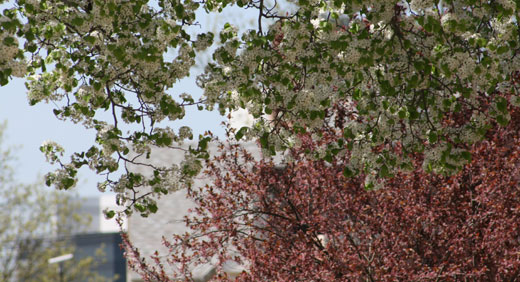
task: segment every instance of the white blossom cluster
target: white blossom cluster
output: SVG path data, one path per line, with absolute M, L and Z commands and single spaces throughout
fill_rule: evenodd
M 111 156 L 115 152 L 120 150 L 122 146 L 121 140 L 117 138 L 117 135 L 114 130 L 115 130 L 114 126 L 106 123 L 105 123 L 100 126 L 101 128 L 98 130 L 96 138 L 98 143 L 102 145 L 102 155 L 107 156 L 105 157 Z
M 15 58 L 19 51 L 18 46 L 18 41 L 15 36 L 14 34 L 9 34 L 4 32 L 0 34 L 0 39 L 2 43 L 1 45 L 0 43 L 0 51 L 2 52 L 2 56 L 0 59 L 3 63 L 9 62 L 11 60 Z M 7 44 L 3 43 L 6 39 L 7 38 L 12 38 L 13 42 L 12 44 Z
M 64 150 L 62 146 L 53 141 L 48 140 L 44 142 L 43 142 L 41 146 L 40 147 L 40 151 L 44 153 L 45 156 L 47 161 L 51 164 L 53 164 L 57 162 L 62 155 L 63 157 Z
M 489 11 L 494 8 L 468 4 L 463 1 L 454 1 L 450 4 L 426 0 L 406 1 L 364 1 L 358 5 L 356 1 L 338 8 L 329 2 L 322 3 L 308 19 L 277 21 L 268 30 L 272 36 L 269 51 L 262 45 L 254 45 L 255 36 L 245 33 L 243 48 L 232 61 L 219 61 L 200 80 L 210 104 L 217 103 L 247 109 L 259 122 L 250 128 L 259 136 L 276 128 L 276 134 L 268 137 L 267 143 L 278 150 L 286 147 L 292 133 L 287 127 L 301 126 L 311 131 L 331 123 L 323 113 L 336 103 L 347 103 L 351 112 L 350 117 L 340 130 L 349 129 L 355 136 L 350 162 L 355 167 L 369 167 L 376 172 L 391 159 L 381 160 L 379 154 L 373 152 L 373 147 L 392 142 L 397 142 L 409 149 L 426 145 L 432 148 L 426 161 L 459 168 L 466 160 L 460 156 L 462 149 L 454 148 L 449 151 L 450 156 L 440 160 L 444 145 L 435 145 L 441 135 L 457 136 L 462 142 L 473 143 L 483 138 L 478 132 L 489 122 L 490 116 L 483 117 L 476 111 L 465 126 L 448 127 L 445 118 L 447 113 L 459 111 L 461 106 L 479 108 L 478 97 L 488 97 L 490 89 L 501 92 L 514 88 L 508 75 L 519 69 L 520 63 L 510 41 L 514 40 L 518 49 L 518 28 L 516 24 L 516 6 L 513 1 L 498 1 L 496 8 L 504 13 L 497 17 Z M 406 158 L 398 158 L 395 168 L 407 162 Z M 507 120 L 508 116 L 505 112 L 501 118 Z M 482 28 L 482 22 L 487 23 L 486 28 Z
M 182 126 L 179 128 L 179 132 L 178 135 L 181 140 L 187 139 L 191 139 L 193 138 L 193 134 L 192 129 L 187 126 Z
M 46 181 L 52 181 L 56 189 L 61 190 L 66 190 L 70 188 L 76 184 L 77 182 L 77 178 L 72 178 L 70 175 L 69 171 L 72 167 L 72 165 L 68 164 L 70 165 L 67 165 L 63 168 L 57 169 L 56 171 L 46 174 L 45 177 Z
M 186 153 L 185 156 L 184 160 L 181 162 L 180 167 L 182 173 L 187 174 L 198 174 L 198 173 L 202 168 L 201 162 L 196 157 L 191 154 Z M 187 179 L 188 183 L 189 182 L 193 181 L 191 179 Z
M 0 30 L 0 71 L 10 70 L 10 74 L 15 77 L 24 77 L 27 71 L 26 62 L 18 58 L 17 58 L 21 50 L 19 48 L 19 42 L 15 34 Z M 8 19 L 3 16 L 0 16 L 0 24 Z

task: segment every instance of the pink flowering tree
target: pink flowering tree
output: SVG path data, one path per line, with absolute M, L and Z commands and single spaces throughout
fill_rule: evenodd
M 173 280 L 163 269 L 177 269 L 176 277 L 190 279 L 193 267 L 214 261 L 217 269 L 214 279 L 225 280 L 231 277 L 222 270 L 223 265 L 232 261 L 243 266 L 244 271 L 235 278 L 240 281 L 515 281 L 520 275 L 520 112 L 512 109 L 511 122 L 505 127 L 494 124 L 483 140 L 465 148 L 471 155 L 471 159 L 455 174 L 428 173 L 424 164 L 424 153 L 414 153 L 408 156 L 414 161 L 411 171 L 401 171 L 388 178 L 380 179 L 376 187 L 366 182 L 366 175 L 352 176 L 344 168 L 351 155 L 335 156 L 326 161 L 311 156 L 326 143 L 334 142 L 343 135 L 330 130 L 322 132 L 321 143 L 315 141 L 307 134 L 298 135 L 300 146 L 289 151 L 285 161 L 257 160 L 237 145 L 222 145 L 220 154 L 207 163 L 206 173 L 214 181 L 204 188 L 189 187 L 189 196 L 198 206 L 184 221 L 194 232 L 165 239 L 165 244 L 170 250 L 167 261 L 156 259 L 156 263 L 144 263 L 131 242 L 127 241 L 127 250 L 136 270 L 148 279 L 160 277 L 164 281 Z M 460 124 L 466 117 L 461 114 L 446 117 L 445 123 Z M 397 156 L 404 153 L 399 143 L 390 147 Z

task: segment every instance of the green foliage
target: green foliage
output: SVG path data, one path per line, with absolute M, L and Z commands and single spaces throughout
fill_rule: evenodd
M 315 140 L 321 139 L 320 130 L 332 130 L 344 136 L 343 144 L 325 145 L 316 157 L 327 160 L 339 154 L 350 155 L 346 175 L 367 174 L 388 178 L 410 164 L 410 153 L 424 153 L 424 167 L 434 172 L 450 174 L 458 170 L 471 159 L 465 148 L 482 138 L 491 124 L 507 125 L 510 120 L 510 101 L 518 99 L 519 35 L 517 20 L 519 8 L 516 2 L 508 0 L 481 2 L 465 0 L 443 1 L 414 0 L 410 1 L 323 1 L 313 0 L 287 1 L 275 6 L 263 1 L 219 0 L 196 2 L 189 0 L 131 1 L 111 0 L 19 1 L 3 10 L 0 22 L 0 85 L 6 84 L 14 76 L 27 77 L 28 98 L 31 105 L 43 102 L 53 102 L 57 118 L 74 122 L 98 131 L 89 151 L 74 153 L 71 161 L 64 161 L 57 144 L 41 147 L 49 160 L 59 165 L 59 169 L 47 176 L 46 183 L 65 190 L 74 186 L 78 169 L 86 166 L 108 178 L 103 187 L 119 193 L 123 203 L 134 206 L 141 213 L 153 212 L 156 208 L 148 208 L 148 198 L 173 191 L 191 183 L 190 179 L 199 173 L 203 161 L 210 156 L 206 149 L 210 133 L 199 139 L 199 145 L 187 149 L 186 159 L 180 166 L 152 167 L 148 161 L 153 147 L 180 149 L 184 140 L 194 138 L 190 130 L 180 130 L 183 120 L 190 119 L 186 110 L 190 106 L 202 110 L 218 110 L 223 116 L 237 109 L 245 109 L 256 119 L 252 125 L 231 132 L 236 140 L 256 139 L 268 156 L 298 145 L 294 137 L 303 132 L 312 132 Z M 198 26 L 200 15 L 204 12 L 218 15 L 232 5 L 238 13 L 251 13 L 257 27 L 242 33 L 228 22 L 217 30 L 212 26 Z M 205 93 L 197 99 L 175 87 L 177 82 L 188 77 L 197 60 L 211 45 L 212 58 L 196 81 Z M 133 165 L 148 166 L 155 172 L 138 181 L 132 180 L 127 169 Z M 392 150 L 381 161 L 380 148 L 400 147 L 398 154 Z M 143 192 L 141 186 L 152 181 L 152 190 Z

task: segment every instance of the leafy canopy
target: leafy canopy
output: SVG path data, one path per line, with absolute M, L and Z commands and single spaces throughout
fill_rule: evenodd
M 98 185 L 101 190 L 110 189 L 118 193 L 121 204 L 132 206 L 145 215 L 158 209 L 150 196 L 174 191 L 199 172 L 211 135 L 199 136 L 199 146 L 186 150 L 186 158 L 181 164 L 164 167 L 154 166 L 136 156 L 148 157 L 153 146 L 177 148 L 178 143 L 194 137 L 189 127 L 171 128 L 171 122 L 191 118 L 186 115 L 186 107 L 197 107 L 201 110 L 218 109 L 221 115 L 242 108 L 247 110 L 256 118 L 254 124 L 235 131 L 235 139 L 257 138 L 268 155 L 300 145 L 296 134 L 310 133 L 313 139 L 319 140 L 323 129 L 339 133 L 342 137 L 319 148 L 315 157 L 329 161 L 335 156 L 351 155 L 342 172 L 347 176 L 366 175 L 367 188 L 377 187 L 379 178 L 392 176 L 399 170 L 412 168 L 410 153 L 425 152 L 423 166 L 428 171 L 450 173 L 459 169 L 472 158 L 467 146 L 481 139 L 494 121 L 504 126 L 510 121 L 509 106 L 519 104 L 515 79 L 519 62 L 518 3 L 512 0 L 390 1 L 303 0 L 278 2 L 259 0 L 156 1 L 100 0 L 25 1 L 19 0 L 4 8 L 0 17 L 0 84 L 7 84 L 12 76 L 27 77 L 28 103 L 51 102 L 56 104 L 55 114 L 59 119 L 68 120 L 96 130 L 97 136 L 90 148 L 73 154 L 69 162 L 62 160 L 62 149 L 55 143 L 44 144 L 41 150 L 61 168 L 47 176 L 47 183 L 66 190 L 74 185 L 78 168 L 85 166 L 106 177 L 106 181 Z M 257 27 L 239 34 L 236 27 L 226 23 L 215 35 L 209 26 L 201 26 L 198 20 L 203 13 L 220 13 L 229 6 L 254 11 Z M 204 93 L 202 97 L 195 98 L 175 87 L 178 81 L 188 76 L 197 59 L 211 45 L 212 59 L 197 80 Z M 153 175 L 138 174 L 127 169 L 131 163 L 151 167 Z M 402 148 L 403 154 L 394 154 L 394 146 Z M 145 186 L 152 188 L 139 194 L 139 188 Z

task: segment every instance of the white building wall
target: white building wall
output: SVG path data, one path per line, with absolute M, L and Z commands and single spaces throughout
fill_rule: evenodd
M 157 199 L 157 203 L 159 208 L 157 213 L 152 214 L 145 218 L 136 213 L 128 219 L 128 233 L 131 241 L 139 250 L 143 257 L 148 258 L 157 250 L 161 254 L 167 254 L 167 250 L 162 244 L 163 238 L 170 239 L 173 234 L 182 234 L 188 231 L 182 220 L 184 216 L 188 214 L 188 210 L 195 206 L 193 202 L 187 199 L 185 190 L 181 190 Z M 184 156 L 183 152 L 177 150 L 159 149 L 153 151 L 150 159 L 153 164 L 166 166 L 180 163 Z M 209 265 L 197 268 L 193 271 L 194 281 L 207 281 L 211 277 L 214 270 L 213 266 Z M 260 157 L 260 152 L 256 143 L 249 143 L 242 145 L 247 148 L 249 152 L 253 152 L 256 157 Z M 128 268 L 127 277 L 127 281 L 141 281 L 139 276 Z M 201 187 L 208 183 L 208 180 L 199 176 L 195 181 L 195 187 Z M 145 174 L 152 172 L 142 166 L 133 168 L 134 171 Z M 239 266 L 230 264 L 228 268 L 230 272 L 241 268 Z M 215 144 L 210 144 L 209 152 L 215 152 L 216 148 Z M 171 268 L 171 266 L 166 265 L 166 268 Z M 149 258 L 147 262 L 151 262 Z
M 89 216 L 91 220 L 90 224 L 85 228 L 78 229 L 75 233 L 106 233 L 119 232 L 120 230 L 119 226 L 114 218 L 112 219 L 106 219 L 103 212 L 105 209 L 120 210 L 122 209 L 116 205 L 116 198 L 114 194 L 107 194 L 105 195 L 92 197 L 88 197 L 80 199 L 80 207 L 77 213 L 83 216 Z M 127 222 L 125 221 L 123 224 L 123 229 L 126 229 Z

